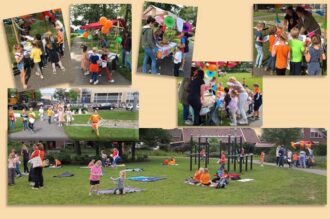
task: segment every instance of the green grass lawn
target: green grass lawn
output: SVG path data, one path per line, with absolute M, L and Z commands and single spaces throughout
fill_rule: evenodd
M 152 157 L 150 162 L 138 163 L 130 163 L 125 167 L 144 168 L 146 171 L 139 173 L 127 173 L 127 177 L 143 175 L 144 176 L 162 176 L 168 179 L 150 183 L 138 182 L 126 180 L 126 186 L 133 186 L 145 189 L 145 191 L 137 193 L 132 193 L 121 196 L 117 195 L 88 196 L 89 184 L 89 169 L 81 169 L 77 166 L 66 166 L 60 169 L 44 169 L 45 189 L 37 191 L 32 190 L 28 184 L 26 175 L 22 178 L 16 179 L 16 185 L 8 188 L 8 199 L 7 203 L 10 205 L 200 205 L 310 205 L 326 205 L 326 177 L 299 171 L 292 169 L 282 169 L 266 166 L 262 168 L 255 164 L 253 171 L 243 172 L 242 178 L 252 178 L 254 181 L 244 183 L 235 181 L 231 181 L 227 188 L 219 190 L 213 188 L 194 186 L 185 184 L 184 180 L 194 174 L 189 171 L 189 163 L 187 159 L 181 158 L 176 159 L 180 166 L 162 166 L 161 163 L 164 158 Z M 121 167 L 117 169 L 108 168 L 104 170 L 104 175 L 101 180 L 100 188 L 103 189 L 113 188 L 115 186 L 109 178 L 111 176 L 116 178 Z M 67 178 L 53 178 L 53 176 L 66 171 L 73 173 L 75 177 Z M 212 174 L 216 171 L 217 165 L 215 160 L 210 160 L 210 164 L 209 168 Z
M 8 127 L 9 133 L 11 133 L 18 132 L 23 130 L 23 126 L 22 119 L 20 118 L 16 118 L 15 127 L 13 129 L 9 129 L 9 120 L 8 123 Z M 37 119 L 41 118 L 39 117 L 39 113 L 38 111 L 34 111 L 35 115 L 36 115 L 36 119 Z M 16 113 L 20 113 L 21 115 L 22 111 L 18 110 L 15 110 L 14 112 Z
M 138 120 L 139 113 L 138 112 L 126 111 L 119 111 L 103 110 L 99 110 L 99 113 L 102 118 L 108 120 Z M 74 115 L 74 119 L 73 123 L 78 124 L 85 124 L 89 121 L 90 115 Z
M 139 130 L 137 129 L 121 128 L 108 128 L 100 127 L 99 130 L 100 134 L 98 138 L 94 132 L 93 133 L 91 127 L 75 126 L 64 126 L 64 130 L 67 135 L 68 135 L 70 139 L 84 141 L 82 140 L 91 141 L 110 141 L 114 140 L 119 141 L 137 141 L 139 138 Z
M 261 91 L 262 91 L 263 88 L 262 77 L 258 77 L 254 76 L 250 73 L 227 73 L 227 75 L 222 77 L 218 77 L 218 82 L 221 82 L 225 88 L 229 78 L 233 76 L 239 81 L 242 82 L 244 77 L 246 79 L 246 83 L 249 88 L 252 89 L 254 83 L 258 83 L 260 87 Z M 180 103 L 178 103 L 178 126 L 185 126 L 183 119 L 183 112 L 182 104 Z M 230 120 L 223 117 L 225 116 L 223 115 L 222 114 L 222 118 L 224 118 L 223 122 L 222 122 L 221 126 L 229 126 Z M 178 82 L 179 84 L 182 80 L 182 78 L 178 78 Z

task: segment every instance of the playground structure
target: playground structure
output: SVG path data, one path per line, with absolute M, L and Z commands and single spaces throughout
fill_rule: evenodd
M 198 141 L 196 145 L 194 142 L 193 137 L 191 134 L 190 145 L 190 155 L 189 153 L 190 161 L 190 172 L 193 168 L 193 156 L 194 158 L 194 164 L 196 165 L 198 170 L 201 166 L 201 150 L 203 146 L 205 151 L 205 156 L 203 156 L 204 162 L 204 166 L 206 169 L 209 163 L 210 153 L 210 148 L 209 138 L 215 138 L 219 139 L 219 158 L 222 151 L 227 151 L 226 157 L 227 159 L 227 167 L 228 173 L 231 168 L 231 164 L 233 164 L 233 170 L 236 171 L 237 169 L 237 163 L 239 167 L 239 172 L 242 173 L 243 169 L 243 162 L 245 166 L 245 171 L 248 171 L 248 167 L 249 163 L 250 163 L 250 170 L 253 170 L 253 153 L 245 154 L 243 146 L 243 136 L 233 136 L 229 135 L 225 136 L 198 136 Z M 223 145 L 221 138 L 227 138 L 228 142 L 227 145 Z M 239 144 L 237 143 L 239 138 Z M 249 161 L 250 157 L 250 162 Z

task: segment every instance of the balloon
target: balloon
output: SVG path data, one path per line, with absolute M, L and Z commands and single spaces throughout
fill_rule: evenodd
M 207 77 L 212 78 L 216 76 L 216 71 L 212 71 L 206 70 L 206 73 Z
M 104 26 L 105 27 L 108 29 L 109 29 L 113 26 L 113 22 L 111 20 L 107 20 Z
M 192 26 L 189 22 L 185 22 L 183 26 L 183 32 L 190 32 L 192 30 Z
M 171 16 L 166 16 L 164 20 L 165 26 L 168 28 L 173 28 L 175 25 L 175 19 Z
M 82 35 L 85 31 L 80 29 L 77 30 L 78 34 Z
M 104 25 L 101 29 L 101 31 L 103 34 L 107 34 L 109 32 L 109 28 L 106 28 Z
M 89 32 L 84 32 L 82 36 L 85 38 L 88 38 L 89 34 Z
M 324 15 L 323 11 L 319 10 L 315 12 L 317 14 L 321 16 L 325 16 Z
M 107 18 L 103 16 L 101 18 L 100 16 L 99 22 L 101 25 L 105 25 L 105 24 L 107 20 Z
M 161 16 L 156 16 L 155 19 L 157 23 L 162 24 L 164 23 L 164 16 L 163 16 L 159 15 Z
M 213 72 L 217 69 L 217 65 L 215 64 L 211 64 L 208 66 L 208 70 L 211 72 Z
M 162 57 L 162 53 L 163 52 L 159 51 L 157 53 L 157 59 L 161 59 Z
M 93 38 L 92 35 L 88 35 L 87 39 L 88 38 L 90 40 L 94 39 Z
M 122 42 L 122 39 L 119 35 L 117 38 L 116 36 L 115 42 L 119 44 L 120 43 Z

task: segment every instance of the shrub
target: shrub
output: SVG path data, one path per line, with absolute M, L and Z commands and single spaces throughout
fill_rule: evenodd
M 72 162 L 72 160 L 69 154 L 62 152 L 54 154 L 54 158 L 59 160 L 63 163 L 61 164 L 71 164 Z

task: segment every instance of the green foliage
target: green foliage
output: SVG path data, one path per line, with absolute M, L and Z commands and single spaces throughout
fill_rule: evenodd
M 286 147 L 290 147 L 292 141 L 295 141 L 301 137 L 301 129 L 299 128 L 266 128 L 264 129 L 261 137 L 262 141 L 268 142 L 269 143 L 273 143 L 279 145 L 283 145 Z
M 313 149 L 314 155 L 323 156 L 327 156 L 327 145 L 325 144 L 319 144 L 321 145 L 314 146 Z
M 147 146 L 152 147 L 156 146 L 158 143 L 162 143 L 165 144 L 170 142 L 170 136 L 167 131 L 168 130 L 157 128 L 141 128 L 143 129 L 139 129 L 140 141 L 144 142 Z

